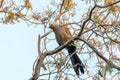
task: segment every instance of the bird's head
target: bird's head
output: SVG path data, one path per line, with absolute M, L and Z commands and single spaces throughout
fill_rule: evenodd
M 53 21 L 55 22 L 50 22 L 49 26 L 51 26 L 49 28 L 53 29 L 56 25 L 57 27 L 57 22 Z

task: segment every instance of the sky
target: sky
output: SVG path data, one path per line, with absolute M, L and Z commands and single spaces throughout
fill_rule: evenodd
M 38 54 L 37 51 L 37 40 L 38 36 L 40 33 L 41 32 L 40 27 L 34 27 L 32 26 L 28 27 L 24 21 L 21 21 L 21 22 L 14 24 L 4 24 L 0 23 L 0 66 L 0 79 L 3 80 L 28 80 L 32 75 L 32 67 L 33 63 L 35 60 Z M 39 10 L 44 9 L 41 7 L 43 7 L 46 5 L 44 4 L 38 0 L 31 0 L 31 2 L 33 6 L 34 9 Z M 21 1 L 17 0 L 19 1 L 17 4 L 21 2 Z M 46 1 L 43 2 L 47 3 Z
M 24 21 L 21 21 L 21 22 L 14 24 L 4 24 L 0 23 L 0 66 L 0 79 L 3 80 L 28 80 L 32 75 L 32 67 L 33 63 L 36 58 L 38 54 L 37 49 L 37 42 L 38 36 L 41 32 L 41 31 L 40 27 L 36 27 L 30 26 L 28 27 Z M 33 6 L 34 9 L 39 10 L 43 10 L 46 5 L 48 2 L 47 0 L 41 1 L 43 0 L 31 0 L 31 2 Z M 84 7 L 83 4 L 82 6 Z
M 17 23 L 19 24 L 11 25 L 6 25 L 0 24 L 0 61 L 1 65 L 0 70 L 1 80 L 26 80 L 31 76 L 32 72 L 32 65 L 37 55 L 37 41 L 38 33 L 40 32 L 39 29 L 31 27 L 26 27 L 28 26 L 21 24 L 23 23 Z

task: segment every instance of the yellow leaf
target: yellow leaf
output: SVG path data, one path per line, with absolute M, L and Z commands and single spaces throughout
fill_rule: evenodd
M 75 3 L 74 4 L 72 0 L 65 0 L 64 4 L 63 5 L 65 9 L 66 10 L 67 10 L 77 5 Z
M 106 2 L 106 4 L 111 4 L 112 2 L 112 0 L 105 0 Z
M 6 16 L 4 21 L 5 23 L 8 22 L 12 22 L 13 23 L 14 18 L 15 20 L 15 13 L 14 13 L 10 11 L 6 13 L 8 13 L 8 16 Z
M 95 14 L 93 18 L 96 22 L 99 22 L 100 20 L 99 21 L 100 17 L 98 14 Z
M 32 9 L 32 6 L 30 2 L 28 1 L 30 0 L 25 0 L 25 5 L 28 9 Z
M 15 14 L 13 12 L 9 11 L 10 12 L 6 12 L 11 16 L 14 16 Z
M 110 4 L 117 1 L 118 0 L 105 0 L 106 5 L 107 4 Z

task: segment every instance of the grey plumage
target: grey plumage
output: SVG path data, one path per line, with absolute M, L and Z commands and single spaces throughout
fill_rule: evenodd
M 66 28 L 62 26 L 58 25 L 54 22 L 55 23 L 50 23 L 50 28 L 54 31 L 56 38 L 56 39 L 59 45 L 61 45 L 65 43 L 67 41 L 72 38 L 72 36 L 69 30 Z M 73 52 L 77 51 L 76 50 L 76 46 L 73 41 L 71 44 L 66 46 L 66 48 L 68 51 L 68 52 L 71 57 L 70 57 L 74 70 L 78 76 L 79 74 L 79 68 L 82 74 L 83 72 L 84 74 L 84 67 L 85 67 L 81 60 L 79 58 L 77 54 Z M 72 54 L 73 53 L 75 54 Z

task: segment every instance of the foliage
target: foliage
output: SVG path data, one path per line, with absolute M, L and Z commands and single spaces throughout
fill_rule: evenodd
M 41 47 L 43 49 L 38 53 L 45 53 L 49 52 L 49 48 L 46 46 L 53 44 L 54 40 L 54 39 L 50 37 L 52 31 L 48 31 L 49 23 L 51 21 L 55 21 L 59 24 L 68 28 L 71 32 L 73 36 L 79 35 L 79 39 L 76 40 L 76 44 L 78 47 L 77 51 L 80 56 L 86 67 L 86 73 L 83 75 L 82 73 L 79 77 L 75 76 L 75 73 L 71 73 L 73 70 L 67 52 L 64 50 L 60 51 L 59 47 L 55 48 L 55 50 L 58 49 L 57 53 L 53 55 L 54 54 L 49 55 L 51 54 L 44 55 L 45 61 L 44 58 L 41 62 L 42 67 L 47 69 L 47 72 L 40 72 L 40 76 L 36 75 L 38 79 L 38 76 L 41 80 L 42 76 L 47 76 L 47 79 L 52 80 L 54 79 L 59 80 L 75 80 L 79 79 L 88 80 L 92 79 L 93 80 L 110 80 L 108 79 L 115 80 L 119 80 L 120 78 L 120 48 L 120 0 L 80 0 L 82 1 L 74 0 L 51 0 L 49 4 L 45 5 L 48 7 L 44 10 L 38 11 L 34 10 L 34 8 L 30 0 L 24 0 L 19 4 L 17 4 L 15 0 L 0 0 L 0 19 L 2 23 L 6 24 L 10 24 L 20 22 L 20 19 L 24 21 L 28 24 L 38 25 L 43 24 L 40 26 L 42 26 L 44 30 L 44 34 L 40 34 L 44 36 L 41 36 L 38 42 L 40 43 L 44 43 L 44 45 L 40 45 L 40 47 L 38 47 L 38 51 Z M 33 70 L 33 74 L 35 74 L 36 68 Z M 89 6 L 88 7 L 80 6 L 83 5 L 81 4 Z M 80 15 L 81 10 L 85 11 L 81 14 Z M 38 57 L 36 61 L 36 62 L 39 61 Z M 44 59 L 44 64 L 45 66 L 43 66 L 43 61 Z M 35 66 L 37 66 L 37 62 Z M 51 78 L 51 76 L 53 77 L 55 78 Z M 38 56 L 41 57 L 41 55 Z M 54 48 L 53 51 L 54 53 Z

